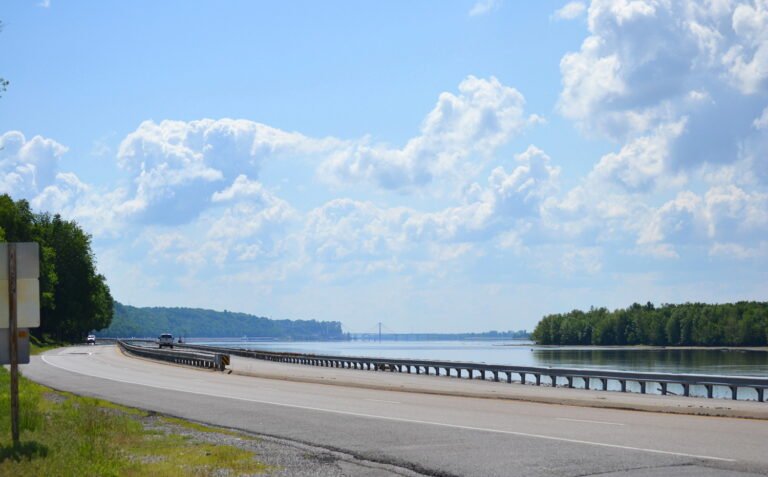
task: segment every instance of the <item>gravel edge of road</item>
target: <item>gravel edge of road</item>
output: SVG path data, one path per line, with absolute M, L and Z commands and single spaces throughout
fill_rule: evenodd
M 278 477 L 340 477 L 352 475 L 356 476 L 379 477 L 399 476 L 404 477 L 453 477 L 448 474 L 438 473 L 424 469 L 411 469 L 395 463 L 378 462 L 356 456 L 344 451 L 247 431 L 239 429 L 216 426 L 206 423 L 148 411 L 148 416 L 141 418 L 142 424 L 146 427 L 187 437 L 194 441 L 235 447 L 253 452 L 260 462 L 270 466 L 271 470 L 264 474 L 256 474 Z M 170 417 L 189 423 L 202 425 L 209 430 L 203 431 L 164 421 L 162 417 Z

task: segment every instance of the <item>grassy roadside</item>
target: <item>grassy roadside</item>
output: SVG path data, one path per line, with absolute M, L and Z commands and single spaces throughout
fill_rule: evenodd
M 69 345 L 69 343 L 62 342 L 58 341 L 48 338 L 41 340 L 34 336 L 30 336 L 30 355 L 37 355 L 42 353 L 48 350 Z
M 170 418 L 157 418 L 142 411 L 99 400 L 55 391 L 22 378 L 20 382 L 20 419 L 21 443 L 18 447 L 11 446 L 10 419 L 9 372 L 0 366 L 0 476 L 27 476 L 53 475 L 62 476 L 113 476 L 248 475 L 268 473 L 270 468 L 257 460 L 253 452 L 231 446 L 208 443 L 167 431 L 176 427 L 188 427 L 204 432 L 233 433 L 228 431 Z M 147 418 L 153 418 L 154 425 L 146 425 Z

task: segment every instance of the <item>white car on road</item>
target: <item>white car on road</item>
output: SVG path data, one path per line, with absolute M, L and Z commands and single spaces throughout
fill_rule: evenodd
M 158 340 L 159 348 L 168 347 L 172 349 L 173 347 L 173 336 L 172 334 L 164 333 L 166 334 L 161 334 L 158 338 Z

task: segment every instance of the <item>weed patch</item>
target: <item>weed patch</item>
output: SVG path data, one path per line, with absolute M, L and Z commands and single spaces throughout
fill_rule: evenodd
M 269 467 L 256 460 L 253 452 L 228 446 L 201 442 L 166 431 L 148 429 L 142 421 L 149 418 L 148 413 L 101 400 L 57 392 L 22 378 L 20 382 L 20 421 L 21 443 L 15 447 L 11 443 L 10 429 L 9 374 L 4 368 L 0 368 L 0 475 L 25 476 L 53 475 L 60 476 L 110 476 L 249 475 L 267 472 Z M 168 424 L 191 428 L 199 432 L 215 432 L 232 435 L 232 431 L 220 430 L 174 418 L 169 418 Z

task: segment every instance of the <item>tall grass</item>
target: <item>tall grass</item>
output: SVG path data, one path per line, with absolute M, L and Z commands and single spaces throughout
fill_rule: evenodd
M 9 373 L 0 367 L 0 476 L 139 476 L 212 475 L 225 470 L 234 475 L 260 473 L 269 469 L 256 460 L 253 453 L 233 447 L 195 442 L 186 437 L 145 429 L 140 419 L 146 415 L 142 412 L 98 400 L 56 392 L 21 377 L 20 383 L 20 445 L 13 446 L 11 440 Z

